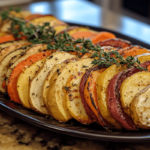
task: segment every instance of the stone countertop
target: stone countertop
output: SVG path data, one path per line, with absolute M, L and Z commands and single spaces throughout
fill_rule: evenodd
M 32 125 L 15 118 L 4 112 L 0 110 L 0 150 L 149 150 L 150 148 L 150 143 L 121 143 L 109 142 L 97 141 L 79 138 L 69 136 L 41 129 Z

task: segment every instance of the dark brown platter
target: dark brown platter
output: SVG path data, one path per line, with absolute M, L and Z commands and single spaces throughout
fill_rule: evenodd
M 132 142 L 140 142 L 149 141 L 150 139 L 150 130 L 129 131 L 124 130 L 120 131 L 112 131 L 110 132 L 106 131 L 101 127 L 95 124 L 87 125 L 83 125 L 79 123 L 74 120 L 72 120 L 66 123 L 61 123 L 57 121 L 50 117 L 46 117 L 25 108 L 19 105 L 9 101 L 9 97 L 7 95 L 1 94 L 0 94 L 0 109 L 13 116 L 29 123 L 39 127 L 42 128 L 52 131 L 60 133 L 78 137 L 82 138 L 86 138 L 95 140 L 108 141 Z M 89 27 L 92 29 L 98 31 L 109 31 L 113 33 L 119 38 L 121 38 L 129 41 L 133 44 L 135 45 L 139 45 L 144 47 L 150 49 L 150 45 L 137 40 L 119 33 L 110 30 L 102 29 L 104 28 Z M 82 25 L 75 24 L 71 24 L 70 22 L 70 25 L 75 25 L 80 26 Z

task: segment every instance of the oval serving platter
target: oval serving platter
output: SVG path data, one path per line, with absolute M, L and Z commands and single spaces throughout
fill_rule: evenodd
M 7 95 L 1 94 L 0 94 L 0 109 L 13 116 L 29 123 L 44 129 L 60 133 L 78 137 L 83 138 L 94 139 L 92 140 L 111 141 L 128 142 L 149 141 L 150 139 L 150 130 L 129 131 L 124 130 L 120 131 L 106 131 L 100 126 L 95 124 L 87 125 L 83 125 L 74 120 L 72 120 L 66 123 L 61 123 L 57 121 L 50 117 L 46 117 L 25 108 L 19 105 L 9 101 L 9 97 Z M 90 28 L 96 31 L 108 31 L 113 33 L 119 38 L 121 38 L 129 41 L 133 44 L 142 46 L 148 49 L 150 49 L 150 45 L 142 42 L 135 39 L 119 33 L 114 31 L 108 30 L 103 28 L 89 27 Z M 69 23 L 70 25 L 79 26 L 85 26 L 83 25 Z

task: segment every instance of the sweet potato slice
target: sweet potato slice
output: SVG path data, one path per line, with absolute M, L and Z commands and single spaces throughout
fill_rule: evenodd
M 99 110 L 100 108 L 99 109 L 97 98 L 96 83 L 97 78 L 100 74 L 101 73 L 106 69 L 104 67 L 103 69 L 91 72 L 86 82 L 86 84 L 84 90 L 84 97 L 86 101 L 86 102 L 92 111 L 95 115 L 97 119 L 99 124 L 103 126 L 105 128 L 111 127 L 109 123 L 105 120 L 104 119 L 101 115 Z
M 119 72 L 125 69 L 125 68 L 123 65 L 122 67 L 120 66 L 117 67 L 116 65 L 112 65 L 103 72 L 100 75 L 97 79 L 97 91 L 98 99 L 98 103 L 100 110 L 101 113 L 105 120 L 106 119 L 112 126 L 113 124 L 113 127 L 117 129 L 121 129 L 121 127 L 119 123 L 114 119 L 112 117 L 108 108 L 107 95 L 108 97 L 107 92 L 107 88 L 111 79 Z
M 2 43 L 10 41 L 14 41 L 15 39 L 15 37 L 14 36 L 10 34 L 11 35 L 5 35 L 0 37 L 0 43 Z
M 21 62 L 14 68 L 12 73 L 11 74 L 10 78 L 9 78 L 7 90 L 11 101 L 13 101 L 17 103 L 21 104 L 21 103 L 17 90 L 17 81 L 20 74 L 21 72 L 22 74 L 23 69 L 24 69 L 29 66 L 41 59 L 45 58 L 46 57 L 51 54 L 51 51 L 47 51 L 45 52 L 39 53 L 31 56 L 27 58 L 27 59 Z
M 119 50 L 118 52 L 125 58 L 129 56 L 133 56 L 133 57 L 137 55 L 139 55 L 145 53 L 150 53 L 150 51 L 147 49 L 140 46 L 130 46 L 130 47 L 123 49 Z
M 131 103 L 130 109 L 131 113 L 131 116 L 135 124 L 138 128 L 146 129 L 150 129 L 150 120 L 149 122 L 150 114 L 150 85 L 149 85 L 138 93 L 136 94 Z
M 27 68 L 23 69 L 22 73 L 19 76 L 17 82 L 17 89 L 19 97 L 21 101 L 21 104 L 25 107 L 29 109 L 31 109 L 29 102 L 29 84 L 30 80 L 32 80 L 35 75 L 42 66 L 43 66 L 46 59 L 44 59 L 46 58 L 42 59 L 36 62 Z
M 70 35 L 75 39 L 81 38 L 82 39 L 83 38 L 88 39 L 86 38 L 90 39 L 95 36 L 97 35 L 97 33 L 90 31 L 80 31 L 76 32 Z
M 141 70 L 139 70 L 135 68 L 130 68 L 132 69 L 128 69 L 125 71 L 123 71 L 115 75 L 111 80 L 108 86 L 107 92 L 108 94 L 107 103 L 108 101 L 108 106 L 111 116 L 122 125 L 125 129 L 130 130 L 136 130 L 135 124 L 133 122 L 130 117 L 130 116 L 127 115 L 124 111 L 122 107 L 122 105 L 120 99 L 120 88 L 122 83 L 126 78 L 131 76 L 133 74 L 140 71 Z M 140 64 L 144 67 L 148 66 L 150 62 L 146 62 L 142 64 Z
M 109 39 L 102 41 L 101 41 L 95 45 L 100 45 L 101 47 L 104 46 L 110 46 L 114 47 L 125 48 L 131 46 L 132 44 L 128 41 L 117 38 L 112 38 L 114 39 Z
M 84 93 L 85 86 L 88 78 L 90 74 L 90 72 L 98 70 L 103 67 L 101 66 L 99 67 L 94 67 L 87 70 L 83 76 L 80 83 L 79 90 L 82 102 L 84 107 L 87 114 L 93 122 L 97 122 L 98 124 L 98 120 L 96 116 L 92 110 L 89 106 L 87 102 L 86 101 Z M 86 67 L 85 65 L 84 67 Z
M 103 41 L 109 39 L 115 38 L 117 37 L 113 34 L 109 32 L 103 31 L 104 32 L 99 32 L 97 35 L 92 38 L 91 39 L 93 44 L 95 44 L 101 41 Z

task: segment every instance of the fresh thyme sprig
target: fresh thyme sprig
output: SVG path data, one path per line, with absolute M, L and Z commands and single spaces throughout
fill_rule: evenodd
M 34 44 L 47 44 L 47 48 L 50 49 L 57 49 L 68 52 L 71 51 L 83 54 L 87 53 L 91 53 L 91 57 L 95 58 L 92 62 L 93 65 L 104 65 L 107 67 L 112 66 L 110 65 L 115 64 L 118 66 L 121 64 L 123 64 L 130 68 L 133 66 L 141 70 L 146 70 L 146 69 L 140 66 L 140 61 L 131 56 L 124 58 L 116 51 L 105 52 L 99 45 L 93 45 L 93 44 L 90 40 L 80 39 L 75 40 L 66 32 L 60 34 L 56 34 L 55 30 L 50 27 L 50 23 L 49 22 L 43 23 L 45 24 L 41 26 L 32 24 L 32 23 L 20 18 L 14 16 L 9 13 L 9 12 L 13 10 L 17 12 L 21 11 L 18 9 L 14 10 L 15 9 L 11 8 L 9 10 L 2 13 L 1 16 L 3 20 L 9 19 L 11 22 L 10 32 L 17 38 L 21 38 L 19 37 L 24 36 L 26 37 L 28 41 L 32 42 Z

